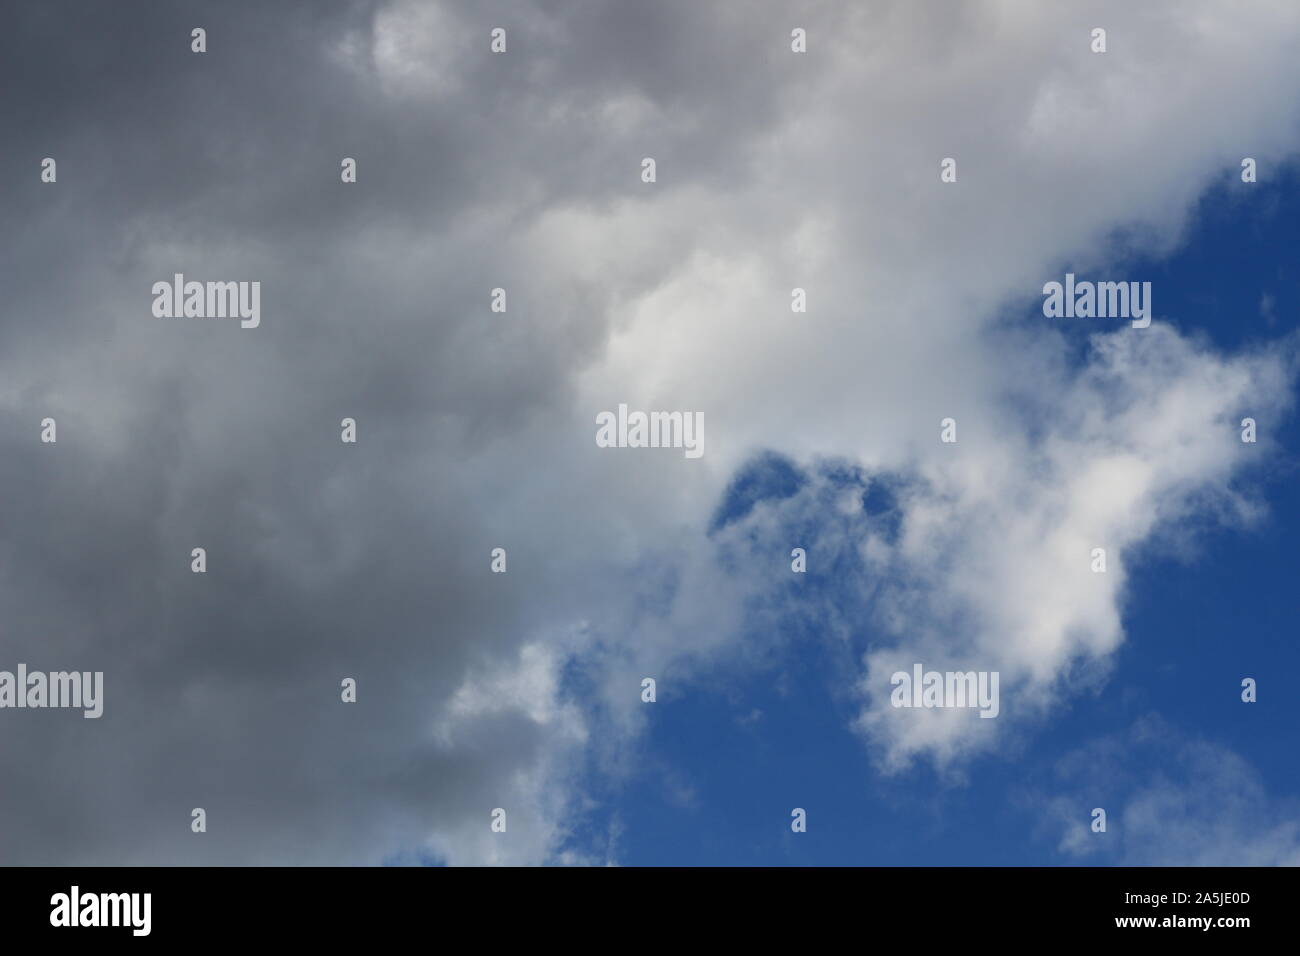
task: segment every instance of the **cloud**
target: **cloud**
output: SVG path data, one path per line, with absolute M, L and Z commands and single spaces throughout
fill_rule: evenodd
M 889 703 L 889 675 L 921 661 L 929 669 L 999 671 L 1003 709 L 1010 721 L 1046 711 L 1104 673 L 1108 657 L 1124 639 L 1122 617 L 1129 564 L 1154 533 L 1198 514 L 1235 522 L 1257 517 L 1255 504 L 1234 489 L 1234 479 L 1259 460 L 1259 446 L 1241 442 L 1239 420 L 1247 411 L 1276 422 L 1289 405 L 1295 360 L 1289 350 L 1228 357 L 1198 347 L 1166 327 L 1152 328 L 1146 336 L 1118 332 L 1093 338 L 1093 353 L 1082 372 L 1040 407 L 1003 418 L 1001 430 L 980 430 L 973 445 L 959 438 L 948 461 L 923 467 L 915 489 L 904 497 L 900 542 L 879 552 L 870 570 L 884 579 L 876 609 L 894 643 L 868 652 L 862 690 L 869 700 L 858 726 L 883 748 L 885 765 L 897 770 L 919 753 L 930 753 L 942 763 L 996 742 L 999 722 L 966 711 L 894 709 Z M 1105 572 L 1096 572 L 1095 547 L 1105 550 Z
M 1300 807 L 1269 795 L 1257 770 L 1237 753 L 1220 744 L 1186 735 L 1155 714 L 1139 719 L 1125 732 L 1097 739 L 1060 759 L 1053 783 L 1056 793 L 1038 798 L 1046 829 L 1061 833 L 1057 851 L 1094 864 L 1189 866 L 1300 866 Z M 1097 805 L 1107 810 L 1107 832 L 1091 832 L 1092 811 Z
M 965 644 L 1005 666 L 1033 702 L 1081 656 L 1102 662 L 1120 638 L 1123 556 L 1164 518 L 1192 508 L 1238 508 L 1230 483 L 1243 456 L 1223 416 L 1287 406 L 1289 344 L 1253 356 L 1221 357 L 1177 334 L 1162 311 L 1144 336 L 1102 328 L 1093 369 L 1074 369 L 1065 337 L 1047 321 L 1005 322 L 1065 270 L 1117 270 L 1129 252 L 1174 249 L 1193 201 L 1249 151 L 1267 172 L 1294 150 L 1296 9 L 1261 1 L 1247 17 L 1214 3 L 1100 4 L 1083 15 L 1031 3 L 927 4 L 481 4 L 251 2 L 102 9 L 58 2 L 20 8 L 0 40 L 0 81 L 35 92 L 3 101 L 10 277 L 0 315 L 0 480 L 17 506 L 0 531 L 0 600 L 8 661 L 105 671 L 105 718 L 71 725 L 30 712 L 0 738 L 6 766 L 0 857 L 15 863 L 371 863 L 420 847 L 452 862 L 603 860 L 602 849 L 578 851 L 586 760 L 617 776 L 640 726 L 639 678 L 659 675 L 661 701 L 706 670 L 781 654 L 779 636 L 752 637 L 781 611 L 755 600 L 755 583 L 788 570 L 786 540 L 746 557 L 743 521 L 709 533 L 720 500 L 756 451 L 774 449 L 805 473 L 821 460 L 900 477 L 900 538 L 845 538 L 844 552 L 930 574 L 944 603 L 919 607 L 904 583 L 880 594 L 893 647 L 947 652 L 941 618 L 971 611 Z M 259 330 L 150 317 L 150 284 L 180 271 L 199 279 L 260 279 L 263 317 Z M 703 411 L 708 445 L 703 460 L 595 448 L 594 415 L 618 405 Z M 979 748 L 964 732 L 877 728 L 866 725 L 890 760 Z M 1118 562 L 1103 583 L 1051 576 L 1098 535 L 1112 542 Z M 831 511 L 846 523 L 856 514 L 842 487 L 817 483 Z M 1107 22 L 1112 53 L 1086 53 L 1094 17 Z M 510 802 L 510 831 L 492 843 L 487 814 Z M 960 418 L 958 447 L 936 442 L 940 417 Z M 207 22 L 209 53 L 189 52 L 189 28 Z M 59 419 L 57 446 L 36 440 L 43 416 Z M 508 28 L 508 54 L 488 53 L 488 30 Z M 831 609 L 816 619 L 837 633 L 858 624 Z M 191 807 L 208 809 L 209 834 L 188 832 Z M 958 158 L 959 183 L 938 183 L 942 157 Z M 357 446 L 337 441 L 342 416 L 358 420 Z M 788 51 L 794 24 L 808 28 L 809 53 Z M 39 183 L 38 162 L 56 156 L 59 183 Z M 188 572 L 193 546 L 208 548 L 208 574 Z M 491 548 L 508 548 L 509 573 L 489 572 Z M 358 159 L 358 183 L 339 183 L 342 157 Z M 358 679 L 357 704 L 339 702 L 342 677 Z M 645 155 L 658 159 L 659 182 L 639 182 Z M 508 289 L 509 312 L 488 311 L 494 287 Z M 789 311 L 794 286 L 808 290 L 809 312 Z M 875 594 L 870 577 L 841 586 Z

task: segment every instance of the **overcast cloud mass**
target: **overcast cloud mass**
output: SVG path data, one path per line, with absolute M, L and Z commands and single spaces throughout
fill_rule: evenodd
M 1283 322 L 1258 346 L 1231 354 L 1182 329 L 1156 293 L 1150 328 L 1104 319 L 1081 357 L 1054 320 L 1017 321 L 1065 271 L 1131 279 L 1120 263 L 1176 250 L 1198 198 L 1250 156 L 1275 171 L 1300 147 L 1296 3 L 768 2 L 282 2 L 8 5 L 0 42 L 4 299 L 0 305 L 0 666 L 105 672 L 104 717 L 15 709 L 0 714 L 0 861 L 45 864 L 493 863 L 620 862 L 616 835 L 586 827 L 591 779 L 616 788 L 642 753 L 641 677 L 657 678 L 660 708 L 716 670 L 754 668 L 792 652 L 794 614 L 842 651 L 862 760 L 886 777 L 928 766 L 959 778 L 1106 680 L 1126 634 L 1126 558 L 1190 521 L 1249 529 L 1268 512 L 1253 480 L 1271 440 L 1241 444 L 1239 419 L 1281 420 L 1294 402 L 1296 344 Z M 1002 717 L 890 708 L 888 674 L 914 662 L 1002 672 Z M 619 406 L 704 412 L 705 456 L 597 448 L 594 416 Z M 151 285 L 179 273 L 198 280 L 261 280 L 261 325 L 153 317 Z M 810 589 L 786 606 L 792 547 L 844 570 L 834 595 Z M 727 508 L 755 456 L 790 470 L 787 492 Z M 1295 816 L 1271 804 L 1269 825 L 1289 842 L 1251 860 L 1298 860 Z M 1136 828 L 1168 794 L 1153 783 L 1127 807 Z M 487 829 L 493 807 L 509 808 L 508 840 Z M 207 809 L 207 839 L 190 834 L 190 808 Z M 1111 51 L 1093 56 L 1087 36 L 1105 25 Z M 1091 574 L 1087 554 L 1106 546 L 1108 574 Z M 807 28 L 809 53 L 790 54 L 792 27 Z M 958 158 L 958 183 L 938 182 L 943 157 Z M 959 443 L 939 442 L 939 421 L 957 418 Z M 508 53 L 488 52 L 494 26 L 508 30 Z M 489 571 L 492 548 L 508 549 L 508 574 Z M 340 183 L 341 158 L 357 158 L 357 184 Z M 871 487 L 889 491 L 883 512 L 863 507 Z M 207 549 L 208 573 L 190 573 L 190 550 Z M 341 418 L 357 420 L 357 444 L 339 442 Z M 58 420 L 57 444 L 38 441 L 44 417 Z M 207 29 L 208 53 L 190 52 L 192 27 Z M 357 704 L 339 703 L 345 676 L 357 678 Z M 791 288 L 807 289 L 808 312 L 791 313 Z M 39 181 L 45 156 L 57 158 L 57 184 Z M 494 287 L 508 290 L 508 312 L 489 311 Z M 644 156 L 657 159 L 657 183 L 640 182 Z M 1134 835 L 1131 859 L 1156 855 Z

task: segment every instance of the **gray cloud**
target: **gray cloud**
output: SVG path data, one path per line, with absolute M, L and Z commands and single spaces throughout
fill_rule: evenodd
M 703 532 L 728 478 L 757 447 L 916 465 L 944 408 L 964 408 L 972 435 L 992 433 L 1010 367 L 1020 388 L 1062 388 L 1062 343 L 1051 330 L 990 337 L 993 317 L 1116 224 L 1138 223 L 1155 248 L 1175 242 L 1188 204 L 1246 141 L 1266 160 L 1295 149 L 1275 77 L 1294 75 L 1295 14 L 1263 6 L 1246 39 L 1164 35 L 1170 16 L 1099 9 L 1144 50 L 1103 76 L 1086 56 L 1059 52 L 1082 22 L 1035 6 L 883 4 L 867 12 L 830 3 L 398 3 L 26 4 L 11 11 L 0 41 L 1 104 L 5 287 L 0 323 L 0 596 L 5 664 L 106 671 L 106 716 L 10 711 L 3 714 L 0 860 L 18 863 L 374 862 L 426 850 L 454 862 L 547 861 L 581 822 L 574 779 L 591 749 L 590 722 L 636 731 L 635 684 L 646 667 L 688 679 L 697 660 L 731 656 L 750 587 L 717 565 Z M 622 401 L 706 410 L 710 447 L 703 461 L 601 454 L 592 444 L 593 415 Z M 150 316 L 150 284 L 180 271 L 197 278 L 262 281 L 262 328 Z M 596 701 L 565 702 L 558 671 L 575 655 L 599 675 Z M 689 583 L 661 614 L 641 610 L 665 564 Z M 1074 135 L 1101 103 L 1113 127 L 1106 141 Z M 937 191 L 937 159 L 959 155 L 960 190 Z M 814 52 L 792 58 L 787 35 L 796 22 L 808 25 Z M 509 840 L 492 840 L 487 815 L 497 805 L 511 810 Z M 810 288 L 811 314 L 797 321 L 787 310 L 792 285 Z M 1189 57 L 1199 64 L 1184 88 L 1152 87 L 1151 76 L 1184 75 Z M 637 179 L 642 155 L 659 159 L 660 182 L 649 190 Z M 508 575 L 489 574 L 488 552 L 500 544 L 511 553 Z M 488 29 L 508 27 L 510 53 L 488 55 Z M 37 442 L 42 417 L 59 420 L 58 445 Z M 359 679 L 358 704 L 338 702 L 341 677 Z M 358 419 L 358 445 L 338 442 L 341 417 Z M 41 157 L 58 159 L 59 183 L 38 182 Z M 339 183 L 341 157 L 359 160 L 359 183 Z M 507 316 L 487 311 L 494 286 L 509 290 Z M 208 809 L 209 834 L 188 832 L 193 806 Z M 189 53 L 189 30 L 207 28 L 209 53 Z M 208 548 L 209 573 L 189 573 L 193 546 Z M 1272 379 L 1263 402 L 1281 407 L 1288 384 Z

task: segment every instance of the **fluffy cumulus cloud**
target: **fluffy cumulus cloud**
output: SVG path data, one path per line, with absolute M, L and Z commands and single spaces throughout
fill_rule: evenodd
M 898 544 L 874 553 L 877 574 L 889 581 L 877 607 L 899 644 L 871 651 L 862 688 L 870 700 L 859 726 L 886 749 L 886 762 L 894 768 L 925 751 L 946 762 L 992 740 L 996 723 L 964 710 L 905 711 L 889 705 L 890 675 L 922 661 L 930 670 L 997 670 L 1011 719 L 1051 708 L 1060 696 L 1098 678 L 1108 656 L 1124 638 L 1122 622 L 1127 560 L 1154 533 L 1195 513 L 1237 523 L 1257 517 L 1258 505 L 1234 489 L 1233 478 L 1250 460 L 1239 437 L 1242 408 L 1278 421 L 1291 390 L 1292 365 L 1290 349 L 1226 358 L 1196 347 L 1166 327 L 1153 327 L 1140 335 L 1115 333 L 1095 339 L 1092 362 L 1052 394 L 1052 405 L 1038 431 L 1010 429 L 985 447 L 955 446 L 949 460 L 931 465 L 904 504 L 905 516 Z
M 1148 330 L 1109 320 L 1006 321 L 1064 272 L 1122 271 L 1127 254 L 1175 249 L 1193 201 L 1250 154 L 1272 169 L 1295 150 L 1297 8 L 1291 3 L 1098 3 L 1085 10 L 1040 3 L 450 3 L 362 0 L 325 9 L 314 3 L 140 4 L 128 11 L 54 2 L 15 9 L 0 42 L 4 97 L 7 293 L 0 314 L 0 474 L 10 505 L 0 537 L 5 662 L 106 672 L 105 716 L 97 722 L 11 712 L 0 740 L 6 765 L 0 857 L 10 862 L 605 862 L 611 847 L 582 837 L 585 773 L 615 774 L 640 725 L 640 676 L 654 672 L 667 692 L 701 670 L 779 651 L 771 589 L 788 585 L 789 528 L 804 533 L 814 565 L 837 555 L 836 603 L 812 589 L 799 600 L 823 632 L 850 640 L 867 746 L 887 770 L 927 757 L 952 765 L 1098 675 L 1123 637 L 1125 558 L 1167 520 L 1193 512 L 1249 520 L 1255 508 L 1236 420 L 1282 414 L 1293 388 L 1290 342 L 1227 356 L 1185 336 L 1159 303 Z M 899 720 L 884 701 L 888 671 L 913 659 L 1002 670 L 1005 721 Z M 150 286 L 174 275 L 262 281 L 262 327 L 151 317 Z M 594 416 L 619 405 L 704 412 L 705 456 L 598 449 Z M 794 485 L 718 515 L 762 450 L 776 452 Z M 1081 368 L 1058 324 L 1097 325 Z M 208 840 L 188 832 L 194 806 L 208 810 Z M 1089 53 L 1089 30 L 1108 28 L 1110 53 Z M 190 53 L 189 29 L 206 25 L 209 53 Z M 58 158 L 58 184 L 37 181 L 42 157 Z M 1091 548 L 1108 548 L 1108 574 L 1089 572 Z M 56 446 L 36 440 L 45 416 L 59 421 Z M 495 807 L 510 814 L 503 840 L 487 830 Z M 189 573 L 194 546 L 208 548 L 208 574 Z M 357 419 L 359 443 L 339 443 L 342 417 Z M 358 183 L 339 183 L 341 158 L 358 160 Z M 507 53 L 488 53 L 488 32 L 507 29 Z M 790 53 L 792 27 L 808 30 L 808 54 Z M 958 444 L 937 441 L 946 416 L 958 419 Z M 507 548 L 508 573 L 489 571 L 491 548 Z M 358 680 L 357 704 L 338 701 L 344 676 Z M 942 158 L 958 160 L 958 182 L 939 183 Z M 889 488 L 887 508 L 868 507 L 871 487 Z M 508 312 L 489 311 L 495 287 L 507 289 Z M 791 312 L 792 288 L 806 289 L 808 312 Z M 657 183 L 640 181 L 645 156 L 657 159 Z

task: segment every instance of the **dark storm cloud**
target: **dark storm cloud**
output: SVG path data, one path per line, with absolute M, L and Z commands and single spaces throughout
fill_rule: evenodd
M 601 348 L 605 290 L 570 281 L 564 301 L 542 301 L 548 277 L 531 275 L 508 236 L 470 224 L 479 206 L 512 207 L 507 227 L 559 202 L 602 202 L 633 184 L 645 146 L 632 131 L 612 140 L 592 115 L 607 95 L 641 95 L 692 117 L 667 157 L 705 169 L 704 151 L 741 149 L 740 125 L 762 120 L 742 71 L 724 64 L 693 6 L 587 11 L 585 4 L 459 6 L 441 45 L 458 64 L 454 96 L 384 90 L 373 56 L 376 3 L 15 4 L 1 33 L 6 300 L 0 325 L 3 649 L 1 665 L 105 671 L 106 715 L 96 722 L 66 712 L 6 711 L 0 732 L 7 778 L 0 794 L 2 862 L 373 862 L 424 839 L 428 832 L 484 822 L 509 772 L 534 765 L 544 744 L 538 723 L 508 713 L 485 717 L 466 747 L 437 747 L 431 726 L 474 663 L 514 661 L 521 636 L 547 618 L 553 571 L 512 568 L 508 591 L 486 571 L 488 549 L 473 477 L 455 476 L 467 451 L 503 439 L 564 395 L 566 376 Z M 208 320 L 154 320 L 149 286 L 177 272 L 198 280 L 261 280 L 263 325 L 254 332 Z M 504 284 L 527 324 L 486 327 L 488 290 Z M 486 54 L 487 30 L 501 21 L 518 51 L 496 61 Z M 344 189 L 338 175 L 342 156 L 360 160 L 360 183 Z M 359 420 L 358 446 L 338 441 L 342 416 Z M 210 833 L 190 834 L 190 808 L 207 808 Z M 339 703 L 341 677 L 358 678 L 359 703 Z M 58 444 L 38 443 L 38 422 L 58 420 Z M 38 182 L 42 157 L 58 160 L 58 184 Z M 207 548 L 209 572 L 190 573 L 190 548 Z M 190 52 L 191 27 L 207 29 L 208 53 Z M 722 93 L 707 109 L 686 93 L 701 86 Z

